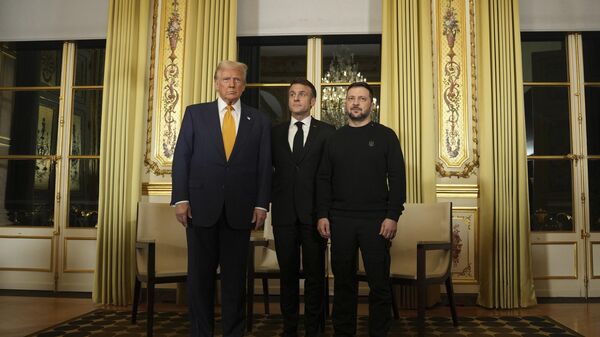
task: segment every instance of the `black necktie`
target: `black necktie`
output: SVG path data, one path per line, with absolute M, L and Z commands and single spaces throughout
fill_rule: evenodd
M 296 125 L 297 129 L 296 133 L 294 137 L 292 151 L 294 159 L 297 161 L 300 159 L 300 155 L 302 152 L 304 139 L 303 126 L 303 122 L 299 121 L 294 124 Z

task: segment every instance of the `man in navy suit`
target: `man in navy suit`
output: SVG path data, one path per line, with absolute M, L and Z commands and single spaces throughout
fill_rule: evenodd
M 270 121 L 267 116 L 252 108 L 240 103 L 240 97 L 245 88 L 247 65 L 231 61 L 221 61 L 215 70 L 214 81 L 218 94 L 216 101 L 188 106 L 184 116 L 174 156 L 172 179 L 172 203 L 175 207 L 177 220 L 186 227 L 188 250 L 188 304 L 190 309 L 191 335 L 206 337 L 214 334 L 214 302 L 216 269 L 220 265 L 223 337 L 239 337 L 244 335 L 244 312 L 247 257 L 251 228 L 259 229 L 263 225 L 269 204 L 272 172 L 270 133 Z
M 306 79 L 297 79 L 292 81 L 288 90 L 288 105 L 291 115 L 290 120 L 274 127 L 272 137 L 272 150 L 274 174 L 273 181 L 272 221 L 277 255 L 281 274 L 281 290 L 280 303 L 284 321 L 284 337 L 297 337 L 299 309 L 299 273 L 301 259 L 305 280 L 304 286 L 305 318 L 305 337 L 318 336 L 324 308 L 324 257 L 326 241 L 319 235 L 316 225 L 315 206 L 316 175 L 325 141 L 336 129 L 332 126 L 311 117 L 310 112 L 316 101 L 316 91 L 314 85 Z

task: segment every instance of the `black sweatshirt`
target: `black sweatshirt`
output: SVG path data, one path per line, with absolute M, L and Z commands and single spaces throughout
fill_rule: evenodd
M 329 139 L 325 146 L 317 178 L 317 218 L 328 218 L 332 215 L 366 218 L 379 217 L 389 218 L 397 221 L 404 208 L 403 204 L 406 200 L 406 183 L 404 161 L 398 138 L 393 130 L 377 123 L 372 122 L 364 126 L 358 127 L 344 126 L 335 132 Z

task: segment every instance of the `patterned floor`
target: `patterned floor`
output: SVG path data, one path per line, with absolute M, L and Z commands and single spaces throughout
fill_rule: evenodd
M 456 328 L 452 326 L 452 320 L 446 317 L 428 317 L 426 328 L 424 332 L 424 336 L 469 336 L 478 337 L 493 336 L 500 337 L 521 336 L 532 337 L 549 336 L 553 337 L 572 336 L 581 336 L 549 318 L 533 316 L 519 317 L 485 317 L 459 317 L 460 326 Z M 67 336 L 71 337 L 86 336 L 145 336 L 145 313 L 140 313 L 136 325 L 130 324 L 130 312 L 122 311 L 98 310 L 29 336 Z M 189 325 L 186 313 L 168 312 L 158 312 L 155 317 L 154 336 L 188 336 Z M 256 315 L 253 332 L 246 335 L 256 337 L 279 336 L 281 332 L 281 315 Z M 418 336 L 418 332 L 414 318 L 403 317 L 393 323 L 389 336 Z M 360 317 L 357 326 L 357 336 L 368 336 L 367 317 Z M 325 336 L 333 336 L 333 330 L 329 321 L 325 330 Z M 221 333 L 218 321 L 215 330 L 217 336 Z

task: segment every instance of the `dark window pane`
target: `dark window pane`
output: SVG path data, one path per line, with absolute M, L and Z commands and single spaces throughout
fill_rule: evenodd
M 573 231 L 571 162 L 568 160 L 530 160 L 528 162 L 529 190 L 531 221 L 531 231 Z
M 0 91 L 0 99 L 2 103 L 0 107 L 0 136 L 4 137 L 3 142 L 8 142 L 8 155 L 51 155 L 56 154 L 56 145 L 58 129 L 59 109 L 59 90 L 49 90 L 47 91 Z
M 105 52 L 105 43 L 104 39 L 99 41 L 86 41 L 77 43 L 76 60 L 75 85 L 102 85 L 103 83 Z
M 74 113 L 72 117 L 71 142 L 71 154 L 76 155 L 98 155 L 100 146 L 101 109 L 102 107 L 102 90 L 75 90 L 74 99 Z
M 59 86 L 61 77 L 62 51 L 62 42 L 13 42 L 11 43 L 4 43 L 0 46 L 1 50 L 2 64 L 0 80 L 0 86 Z
M 595 159 L 593 160 L 588 160 L 589 193 L 589 217 L 590 227 L 591 231 L 596 232 L 600 232 L 600 160 Z
M 248 65 L 247 83 L 288 83 L 293 79 L 297 77 L 306 77 L 307 61 L 307 49 L 305 37 L 290 37 L 286 40 L 281 37 L 264 37 L 262 38 L 239 38 L 239 54 L 238 59 L 242 62 Z
M 321 94 L 321 119 L 324 121 L 333 125 L 338 128 L 348 123 L 345 111 L 345 106 L 346 86 L 323 86 Z M 374 93 L 374 103 L 372 115 L 373 120 L 377 122 L 379 121 L 379 112 L 380 90 L 379 86 L 372 86 Z
M 53 226 L 55 191 L 55 164 L 49 160 L 0 160 L 0 226 Z
M 380 43 L 335 43 L 335 39 L 332 43 L 324 42 L 322 53 L 322 82 L 327 83 L 332 83 L 364 81 L 378 82 L 381 78 L 381 47 Z
M 99 194 L 98 190 L 99 182 L 99 159 L 70 159 L 70 176 L 69 189 L 70 193 L 69 204 L 69 227 L 93 227 L 97 225 L 98 209 L 98 198 Z
M 570 153 L 570 135 L 568 87 L 535 87 L 525 86 L 524 93 L 527 140 L 527 155 L 565 155 Z
M 593 87 L 589 86 L 585 88 L 585 96 L 586 104 L 585 102 L 586 118 L 587 140 L 587 151 L 589 155 L 600 155 L 600 87 Z
M 269 116 L 274 125 L 290 119 L 290 114 L 288 108 L 288 86 L 283 87 L 270 87 L 250 88 L 246 88 L 241 98 L 242 102 L 258 109 Z
M 583 49 L 584 71 L 584 81 L 589 82 L 600 82 L 600 32 L 582 32 Z
M 531 33 L 522 33 L 522 51 L 523 73 L 523 78 L 525 82 L 564 82 L 568 81 L 567 59 L 566 46 L 566 38 L 564 33 L 553 33 L 549 34 Z

